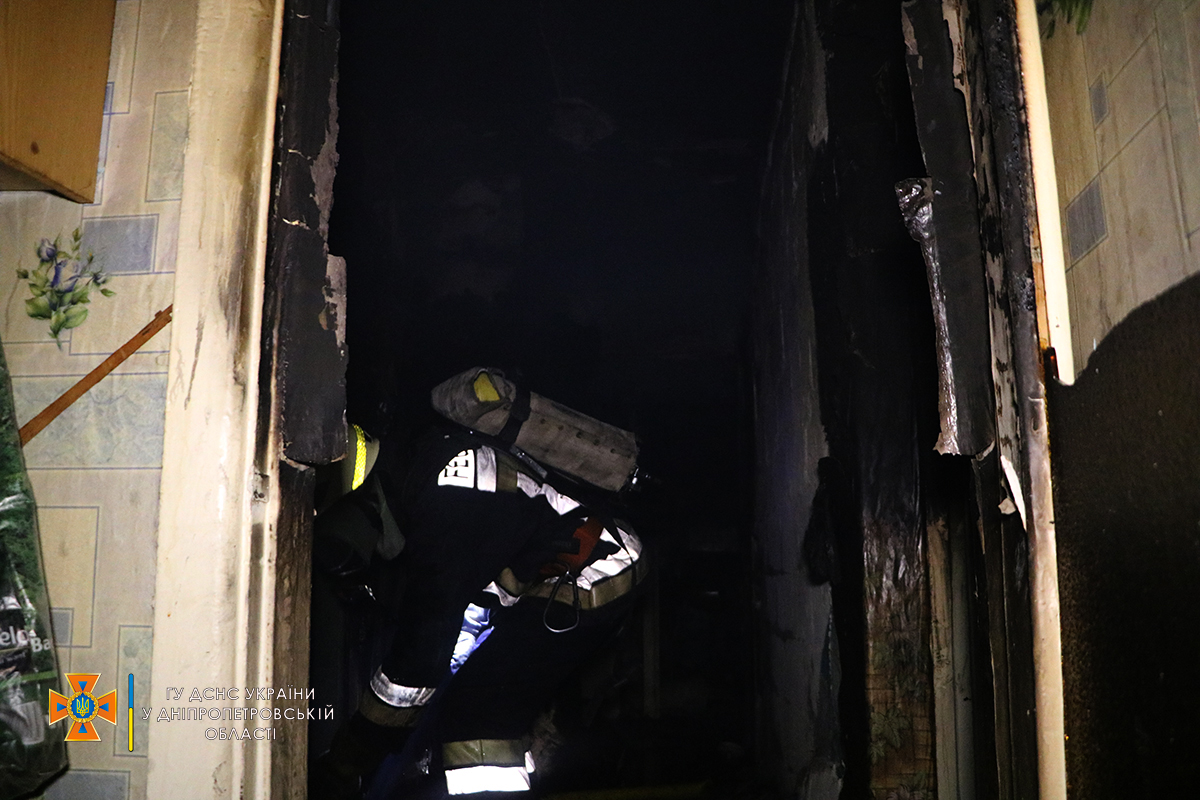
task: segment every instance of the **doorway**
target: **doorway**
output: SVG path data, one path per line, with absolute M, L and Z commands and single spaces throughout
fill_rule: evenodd
M 751 558 L 752 428 L 748 354 L 758 195 L 792 12 L 790 3 L 659 3 L 641 7 L 537 1 L 504 8 L 482 3 L 361 3 L 342 6 L 338 93 L 340 156 L 330 226 L 330 251 L 347 261 L 348 418 L 376 436 L 403 436 L 427 419 L 430 388 L 472 365 L 500 368 L 538 393 L 637 434 L 650 486 L 633 504 L 637 527 L 658 566 L 647 599 L 609 651 L 579 674 L 555 707 L 554 732 L 564 740 L 562 769 L 544 779 L 557 788 L 755 780 Z
M 655 786 L 747 797 L 917 796 L 935 791 L 946 759 L 983 760 L 956 795 L 999 796 L 991 694 L 1011 676 L 994 677 L 987 653 L 1011 645 L 992 625 L 1006 603 L 1019 621 L 1028 597 L 979 582 L 989 567 L 967 531 L 1000 524 L 977 513 L 999 481 L 995 453 L 980 472 L 962 457 L 934 455 L 939 406 L 934 324 L 925 265 L 896 205 L 895 182 L 923 174 L 899 14 L 889 3 L 657 3 L 648 8 L 544 0 L 501 10 L 481 3 L 359 3 L 341 10 L 338 67 L 338 164 L 328 249 L 347 263 L 347 419 L 377 437 L 405 437 L 425 423 L 432 386 L 474 365 L 499 368 L 540 394 L 638 434 L 651 487 L 632 504 L 658 570 L 621 638 L 577 674 L 546 714 L 543 734 L 560 742 L 560 761 L 541 776 L 547 793 Z M 979 699 L 953 758 L 938 752 L 930 636 L 932 609 L 925 536 L 939 522 L 956 567 L 959 682 Z M 373 664 L 327 658 L 331 633 L 371 638 L 369 629 L 331 623 L 313 608 L 313 684 L 333 685 L 344 716 Z M 320 752 L 332 729 L 311 727 L 310 753 Z M 1019 694 L 1031 683 L 1023 660 L 1012 667 Z

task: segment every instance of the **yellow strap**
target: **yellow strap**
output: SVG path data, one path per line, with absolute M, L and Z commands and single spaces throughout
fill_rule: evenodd
M 352 480 L 351 491 L 359 488 L 365 480 L 366 474 L 366 439 L 363 430 L 358 425 L 354 424 L 352 426 L 355 436 L 355 459 L 353 476 Z

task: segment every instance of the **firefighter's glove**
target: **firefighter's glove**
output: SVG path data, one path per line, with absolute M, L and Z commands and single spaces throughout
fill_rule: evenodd
M 583 507 L 579 507 L 561 516 L 548 509 L 548 513 L 543 517 L 537 531 L 520 551 L 514 555 L 508 565 L 517 579 L 523 583 L 529 583 L 539 579 L 540 570 L 546 565 L 555 563 L 561 552 L 578 552 L 579 543 L 574 536 L 575 531 L 587 521 L 587 511 Z

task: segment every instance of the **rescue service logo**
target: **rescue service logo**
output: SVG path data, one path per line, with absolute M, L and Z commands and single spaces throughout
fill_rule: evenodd
M 70 717 L 65 741 L 100 741 L 101 737 L 92 722 L 98 718 L 116 725 L 116 689 L 97 698 L 92 694 L 101 674 L 66 673 L 67 682 L 72 692 L 69 698 L 53 690 L 49 690 L 50 710 L 48 723 L 53 724 L 65 718 Z

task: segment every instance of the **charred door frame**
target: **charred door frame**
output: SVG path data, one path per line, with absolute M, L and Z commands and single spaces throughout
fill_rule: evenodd
M 977 797 L 1064 798 L 1061 650 L 1043 359 L 1053 357 L 1034 177 L 1029 108 L 1023 74 L 1038 47 L 1036 14 L 1027 0 L 910 0 L 904 4 L 904 27 L 916 114 L 929 175 L 926 254 L 938 327 L 942 396 L 959 400 L 942 409 L 942 434 L 949 444 L 963 432 L 982 431 L 994 422 L 994 435 L 969 437 L 968 447 L 947 450 L 973 456 L 974 522 L 978 535 L 976 576 L 988 639 L 973 646 L 991 657 L 983 666 L 991 685 L 991 735 L 975 741 Z M 962 750 L 941 749 L 938 760 L 962 757 Z M 978 373 L 983 359 L 990 361 L 991 384 Z M 977 336 L 981 316 L 989 319 L 989 336 Z M 977 296 L 980 277 L 986 290 L 984 303 Z M 978 403 L 992 389 L 993 403 Z M 938 729 L 954 737 L 952 724 Z M 929 508 L 931 526 L 939 513 Z
M 1022 75 L 1022 47 L 1039 46 L 1018 32 L 1018 16 L 1027 0 L 980 0 L 961 11 L 966 14 L 968 70 L 974 75 L 970 101 L 977 156 L 977 181 L 988 193 L 981 200 L 983 241 L 990 260 L 1001 262 L 1003 284 L 996 284 L 994 306 L 1008 317 L 1009 348 L 1002 352 L 994 338 L 995 358 L 1005 357 L 1012 374 L 1012 391 L 1004 401 L 1017 420 L 1013 467 L 1000 466 L 1008 474 L 1014 473 L 1019 485 L 1010 487 L 1027 499 L 1024 530 L 1013 531 L 1018 557 L 1027 552 L 1027 577 L 1022 578 L 1018 562 L 1001 573 L 1019 597 L 1019 618 L 1008 618 L 1020 632 L 1008 641 L 1009 655 L 1021 664 L 1021 681 L 1032 668 L 1032 685 L 1010 682 L 1010 751 L 1013 757 L 1012 797 L 1065 798 L 1061 651 L 1046 396 L 1047 363 L 1054 364 L 1048 325 L 1040 315 L 1045 309 L 1045 290 L 1024 81 Z M 1017 718 L 1023 709 L 1028 722 Z
M 287 0 L 284 12 L 261 345 L 258 441 L 259 472 L 277 477 L 273 486 L 276 536 L 273 646 L 274 650 L 274 686 L 309 686 L 311 575 L 311 526 L 315 467 L 345 457 L 345 317 L 344 264 L 328 253 L 327 238 L 336 160 L 337 108 L 338 0 Z M 282 729 L 272 745 L 270 795 L 275 800 L 307 797 L 307 723 L 302 719 L 275 723 Z M 321 698 L 311 698 L 310 705 L 323 706 Z
M 1052 495 L 1047 428 L 1045 363 L 1053 363 L 1035 188 L 1026 89 L 1022 71 L 1030 47 L 1037 48 L 1036 15 L 1030 42 L 1029 17 L 1033 4 L 1024 0 L 916 0 L 905 5 L 933 15 L 926 30 L 927 44 L 949 24 L 955 59 L 943 67 L 942 81 L 953 84 L 966 103 L 971 153 L 956 169 L 973 171 L 989 313 L 996 430 L 994 446 L 975 456 L 973 472 L 990 667 L 993 709 L 995 796 L 1001 798 L 1064 798 L 1061 660 Z
M 1053 539 L 1045 408 L 1044 335 L 1039 333 L 1040 250 L 1014 0 L 980 0 L 948 5 L 961 15 L 981 230 L 991 316 L 998 447 L 976 462 L 975 479 L 986 587 L 995 721 L 995 753 L 999 798 L 1059 797 L 1058 789 L 1037 773 L 1047 767 L 1045 741 L 1040 759 L 1037 741 L 1055 726 L 1046 718 L 1046 664 L 1035 664 L 1047 620 L 1037 617 L 1033 598 L 1048 575 L 1043 546 Z M 314 467 L 344 456 L 345 410 L 344 277 L 338 260 L 329 258 L 326 241 L 336 142 L 337 0 L 289 0 L 285 6 L 260 365 L 259 473 L 278 476 L 274 486 L 277 530 L 273 644 L 275 685 L 308 685 L 311 515 Z M 271 746 L 271 797 L 298 798 L 306 796 L 306 725 L 294 721 Z M 1024 529 L 1018 516 L 997 511 L 1005 493 L 1019 495 L 1028 510 Z

